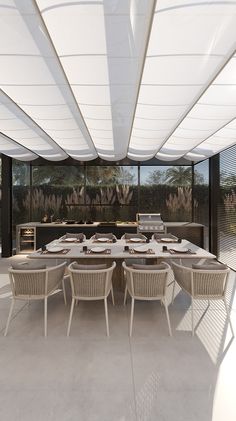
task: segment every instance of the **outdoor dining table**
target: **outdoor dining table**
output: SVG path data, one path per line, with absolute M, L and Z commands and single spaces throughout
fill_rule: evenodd
M 131 263 L 135 259 L 145 259 L 147 264 L 158 263 L 167 259 L 190 259 L 205 260 L 214 259 L 217 257 L 206 250 L 201 248 L 186 240 L 182 240 L 181 243 L 159 243 L 155 240 L 151 240 L 149 243 L 131 242 L 124 239 L 117 240 L 115 243 L 111 242 L 94 242 L 94 240 L 86 240 L 82 242 L 66 242 L 59 239 L 53 241 L 47 245 L 45 250 L 40 249 L 34 252 L 30 253 L 27 257 L 31 259 L 56 259 L 57 263 L 60 259 L 68 260 L 68 264 L 72 261 L 77 261 L 80 263 L 86 263 L 90 262 L 91 264 L 104 262 L 108 264 L 116 260 L 117 266 L 113 276 L 114 287 L 120 289 L 124 289 L 124 282 L 122 268 L 122 261 L 129 259 Z M 163 245 L 167 250 L 163 252 Z M 83 250 L 86 246 L 86 251 Z

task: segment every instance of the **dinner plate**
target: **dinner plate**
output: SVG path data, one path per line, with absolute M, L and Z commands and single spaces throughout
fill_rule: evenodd
M 100 237 L 102 238 L 97 238 L 97 241 L 102 242 L 107 242 L 110 240 L 106 237 Z
M 177 248 L 173 248 L 174 251 L 178 253 L 186 253 L 190 250 L 187 248 L 183 248 L 179 249 Z
M 140 246 L 138 247 L 137 247 L 133 249 L 135 252 L 142 253 L 146 253 L 148 251 L 148 247 L 144 246 Z
M 106 248 L 102 247 L 95 247 L 91 248 L 91 251 L 95 253 L 100 253 L 105 252 Z
M 130 238 L 130 241 L 133 242 L 141 242 L 144 240 L 140 238 Z
M 174 239 L 167 237 L 169 238 L 161 238 L 162 243 L 163 242 L 165 242 L 169 243 L 174 242 Z
M 73 237 L 71 238 L 66 238 L 62 241 L 73 242 L 77 241 L 77 238 Z
M 48 252 L 57 253 L 62 251 L 65 249 L 62 247 L 57 246 L 53 247 L 48 247 L 47 250 Z

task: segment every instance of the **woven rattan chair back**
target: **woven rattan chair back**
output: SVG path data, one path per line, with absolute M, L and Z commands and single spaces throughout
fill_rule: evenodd
M 175 284 L 175 280 L 179 285 L 179 286 L 191 296 L 191 313 L 192 333 L 193 336 L 195 332 L 194 323 L 194 300 L 208 300 L 208 305 L 210 305 L 210 300 L 222 300 L 224 304 L 228 321 L 233 335 L 234 337 L 234 333 L 226 300 L 226 292 L 230 270 L 229 268 L 223 269 L 206 270 L 200 269 L 195 269 L 188 267 L 183 266 L 173 261 L 172 263 L 172 267 L 174 274 L 174 280 L 172 303 L 174 299 Z
M 44 299 L 44 335 L 47 336 L 47 302 L 48 296 L 52 295 L 56 289 L 58 289 L 61 283 L 63 290 L 65 303 L 66 305 L 66 298 L 64 284 L 64 277 L 66 262 L 64 262 L 59 265 L 54 267 L 44 269 L 32 270 L 18 270 L 9 268 L 9 274 L 12 293 L 12 300 L 4 335 L 5 336 L 7 335 L 15 301 L 18 300 L 37 300 Z

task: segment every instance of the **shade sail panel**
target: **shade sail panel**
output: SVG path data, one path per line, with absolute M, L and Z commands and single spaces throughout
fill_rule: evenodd
M 12 158 L 19 160 L 26 161 L 30 161 L 38 158 L 38 156 L 25 148 L 22 146 L 13 141 L 2 133 L 0 133 L 0 153 L 2 153 Z
M 202 133 L 192 130 L 185 132 L 186 126 L 182 127 L 180 131 L 175 133 L 175 138 L 171 139 L 169 144 L 165 144 L 168 139 L 222 68 L 235 50 L 236 28 L 235 22 L 236 12 L 236 3 L 225 1 L 206 2 L 202 0 L 195 2 L 188 0 L 177 1 L 169 0 L 159 0 L 156 4 L 155 14 L 152 27 L 136 110 L 129 148 L 132 153 L 142 154 L 142 149 L 139 141 L 142 130 L 143 144 L 152 139 L 152 155 L 160 151 L 157 157 L 164 160 L 167 155 L 169 161 L 173 152 L 173 159 L 185 153 L 187 147 L 191 148 L 196 138 L 201 139 Z M 156 137 L 152 131 L 156 129 Z M 139 130 L 139 137 L 136 136 Z
M 24 111 L 69 155 L 78 159 L 93 159 L 98 156 L 77 104 L 55 51 L 34 1 L 8 0 L 6 7 L 0 8 L 0 38 L 5 41 L 0 45 L 0 86 L 7 95 Z M 49 139 L 43 138 L 42 151 L 44 150 L 45 142 Z
M 235 144 L 236 144 L 236 118 L 234 120 L 218 131 L 200 144 L 196 147 L 190 152 L 184 156 L 188 159 L 195 160 L 208 158 L 213 155 L 218 153 L 227 148 Z
M 0 89 L 0 125 L 2 133 L 6 135 L 11 139 L 16 141 L 23 146 L 31 150 L 43 158 L 53 161 L 57 161 L 65 159 L 69 156 L 33 121 L 2 91 Z
M 59 0 L 37 0 L 38 7 L 50 34 L 50 35 L 92 138 L 99 156 L 107 160 L 118 160 L 126 156 L 141 72 L 145 51 L 146 41 L 153 10 L 153 0 L 142 3 L 138 0 L 126 1 L 116 1 L 106 0 L 95 2 L 91 0 L 74 2 Z
M 234 55 L 225 66 L 209 87 L 172 135 L 164 145 L 160 152 L 161 152 L 165 149 L 173 149 L 178 152 L 183 156 L 187 153 L 203 143 L 203 146 L 207 144 L 207 156 L 214 153 L 214 149 L 217 144 L 212 143 L 213 147 L 212 152 L 208 149 L 211 146 L 209 142 L 205 143 L 204 141 L 215 134 L 221 136 L 221 129 L 229 123 L 236 115 L 236 56 Z M 226 137 L 225 142 L 226 148 L 228 144 Z M 227 133 L 223 130 L 224 135 Z M 201 151 L 201 146 L 198 147 Z

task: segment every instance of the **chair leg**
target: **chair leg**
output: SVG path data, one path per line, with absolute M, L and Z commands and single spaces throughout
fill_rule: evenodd
M 107 302 L 107 298 L 104 298 L 105 315 L 106 322 L 106 326 L 107 336 L 109 336 L 109 328 L 108 313 Z
M 134 308 L 134 298 L 132 297 L 131 305 L 131 309 L 130 324 L 130 333 L 129 331 L 130 338 L 132 336 L 133 324 Z
M 192 332 L 192 336 L 194 336 L 194 301 L 192 296 L 191 299 L 191 316 Z
M 44 302 L 44 335 L 46 338 L 47 334 L 47 297 L 45 297 Z
M 223 299 L 226 311 L 228 321 L 231 329 L 232 335 L 234 338 L 234 332 L 231 320 L 229 311 L 226 301 L 225 296 Z
M 126 305 L 127 295 L 127 284 L 125 287 L 124 300 L 124 304 L 123 302 L 124 306 Z
M 114 293 L 113 286 L 111 286 L 111 291 L 112 301 L 113 307 L 115 304 L 114 297 Z
M 64 277 L 62 280 L 62 288 L 63 292 L 64 300 L 65 305 L 67 305 L 67 301 L 65 287 Z
M 74 308 L 75 300 L 75 298 L 72 298 L 70 313 L 69 319 L 67 332 L 67 336 L 71 335 L 70 334 L 71 325 L 73 312 Z
M 175 296 L 174 298 L 175 288 L 176 281 L 174 279 L 173 284 L 172 297 L 171 304 L 173 304 L 174 300 Z
M 172 336 L 172 332 L 171 327 L 169 315 L 168 307 L 165 296 L 163 299 L 163 302 L 165 309 L 167 320 L 168 325 L 169 335 Z
M 77 298 L 75 301 L 75 305 L 78 306 L 79 304 L 79 300 Z
M 7 335 L 10 322 L 14 306 L 15 302 L 14 298 L 13 297 L 11 303 L 8 317 L 6 326 L 4 334 L 5 337 Z

